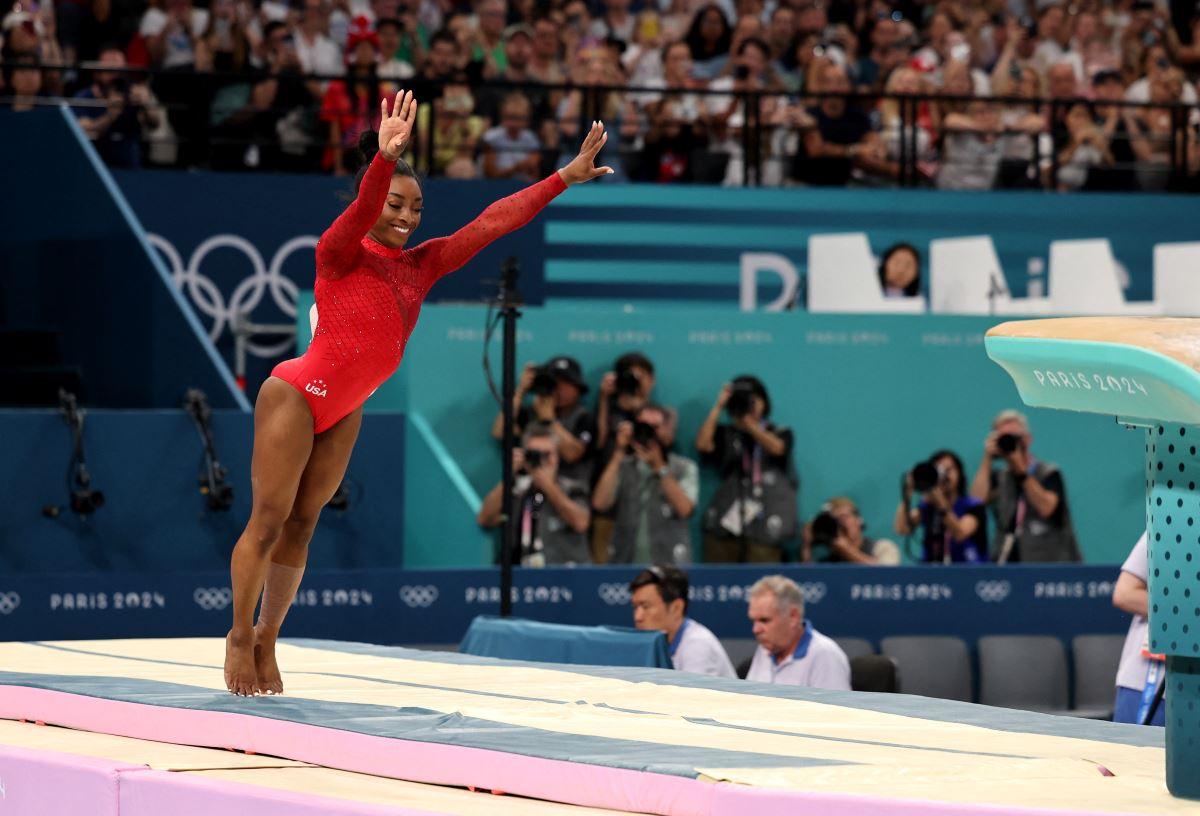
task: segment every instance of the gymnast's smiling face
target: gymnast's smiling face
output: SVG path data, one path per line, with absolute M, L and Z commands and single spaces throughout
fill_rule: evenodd
M 417 181 L 413 177 L 402 175 L 394 175 L 391 181 L 386 203 L 370 233 L 371 237 L 385 246 L 392 248 L 404 247 L 420 224 L 423 205 L 422 191 Z

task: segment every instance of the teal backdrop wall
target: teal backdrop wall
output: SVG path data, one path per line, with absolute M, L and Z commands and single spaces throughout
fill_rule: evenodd
M 983 334 L 995 321 L 986 318 L 732 313 L 725 310 L 609 311 L 530 307 L 524 310 L 518 337 L 520 364 L 565 352 L 581 360 L 593 389 L 616 356 L 633 348 L 648 354 L 658 367 L 658 399 L 680 411 L 679 450 L 693 457 L 692 440 L 722 383 L 741 373 L 754 373 L 765 380 L 775 405 L 774 419 L 795 429 L 795 458 L 801 477 L 801 513 L 808 518 L 831 495 L 848 494 L 860 505 L 871 536 L 890 536 L 901 474 L 940 446 L 957 450 L 972 470 L 979 462 L 983 439 L 996 412 L 1021 405 L 1011 381 L 983 352 Z M 473 500 L 497 482 L 501 458 L 488 432 L 497 407 L 486 388 L 482 366 L 485 309 L 477 307 L 426 305 L 399 372 L 368 402 L 368 410 L 404 411 L 409 417 L 406 472 L 405 567 L 481 564 L 491 554 L 492 538 L 472 528 Z M 1145 524 L 1140 435 L 1102 417 L 1030 409 L 1035 454 L 1062 465 L 1085 559 L 1094 563 L 1121 562 Z M 702 501 L 715 489 L 714 474 L 704 472 Z M 499 377 L 500 345 L 497 335 L 491 348 L 493 368 Z M 309 330 L 305 325 L 298 338 L 305 346 Z

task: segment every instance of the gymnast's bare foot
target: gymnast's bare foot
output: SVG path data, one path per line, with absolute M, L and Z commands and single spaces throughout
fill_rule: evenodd
M 246 630 L 231 629 L 226 638 L 226 653 L 224 667 L 225 682 L 229 691 L 234 694 L 242 696 L 254 696 L 258 684 L 254 658 L 254 633 L 252 629 Z
M 269 629 L 260 623 L 254 628 L 255 642 L 253 653 L 254 657 L 254 664 L 257 676 L 256 692 L 263 694 L 283 694 L 283 686 L 281 676 L 275 656 L 275 647 L 278 634 L 278 629 Z

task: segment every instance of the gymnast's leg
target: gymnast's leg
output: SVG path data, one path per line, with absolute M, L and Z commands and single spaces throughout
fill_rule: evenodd
M 279 378 L 270 377 L 263 384 L 256 401 L 254 440 L 251 471 L 252 509 L 249 521 L 234 549 L 231 561 L 231 574 L 233 597 L 233 624 L 227 638 L 224 672 L 227 686 L 234 694 L 253 695 L 258 687 L 254 661 L 254 611 L 266 577 L 269 553 L 279 539 L 294 502 L 301 477 L 313 447 L 313 417 L 305 398 L 293 387 Z
M 308 546 L 322 509 L 332 497 L 342 481 L 359 432 L 362 412 L 361 407 L 314 438 L 310 457 L 302 475 L 290 514 L 283 526 L 282 532 L 271 553 L 258 621 L 255 626 L 255 646 L 254 653 L 259 693 L 282 693 L 283 686 L 275 655 L 275 645 L 281 625 L 299 586 L 307 560 Z

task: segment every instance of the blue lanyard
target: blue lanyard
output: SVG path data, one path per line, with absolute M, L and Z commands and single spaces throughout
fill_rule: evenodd
M 1147 724 L 1146 719 L 1158 690 L 1162 671 L 1165 666 L 1165 661 L 1150 659 L 1145 682 L 1137 715 L 1137 724 Z

